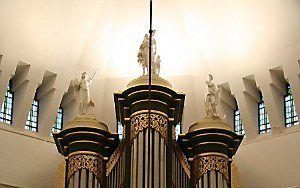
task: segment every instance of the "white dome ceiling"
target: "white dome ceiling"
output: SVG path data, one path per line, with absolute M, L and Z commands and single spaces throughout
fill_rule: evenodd
M 148 9 L 149 1 L 143 0 L 101 0 L 77 1 L 71 0 L 59 1 L 47 0 L 41 1 L 29 0 L 25 1 L 11 0 L 0 2 L 0 53 L 17 55 L 19 60 L 27 61 L 33 64 L 64 64 L 90 70 L 99 66 L 107 71 L 106 77 L 133 77 L 142 73 L 138 67 L 136 55 L 144 33 L 148 32 Z M 220 72 L 251 74 L 258 66 L 254 66 L 258 59 L 271 55 L 279 50 L 298 43 L 300 39 L 300 2 L 296 0 L 279 1 L 267 0 L 231 1 L 227 0 L 219 1 L 206 1 L 192 0 L 188 1 L 164 0 L 154 0 L 154 27 L 157 31 L 156 36 L 159 53 L 162 59 L 162 75 L 170 76 L 187 75 L 196 75 L 203 72 L 213 72 L 217 74 L 224 74 Z

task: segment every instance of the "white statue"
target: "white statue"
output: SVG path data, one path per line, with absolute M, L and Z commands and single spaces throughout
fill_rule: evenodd
M 152 73 L 156 75 L 159 75 L 160 73 L 160 64 L 161 60 L 159 55 L 156 55 L 154 63 L 152 66 Z
M 142 66 L 143 70 L 143 75 L 146 75 L 148 71 L 149 65 L 149 44 L 150 36 L 147 34 L 145 34 L 144 38 L 141 45 L 140 46 L 138 56 L 138 63 Z M 160 61 L 160 56 L 156 54 L 156 49 L 157 51 L 156 45 L 156 41 L 153 36 L 155 32 L 154 31 L 152 35 L 151 52 L 151 63 L 152 67 L 151 68 L 152 74 L 157 75 L 159 75 L 160 69 L 160 65 L 161 59 Z
M 219 116 L 217 110 L 217 106 L 219 103 L 220 96 L 219 98 L 219 96 L 220 88 L 216 86 L 213 82 L 213 77 L 210 73 L 208 76 L 208 80 L 206 82 L 206 92 L 205 101 L 206 113 L 206 117 L 207 119 L 212 118 L 218 118 Z
M 94 104 L 90 97 L 89 85 L 91 84 L 96 75 L 99 70 L 100 69 L 96 69 L 96 70 L 92 76 L 88 78 L 88 76 L 86 72 L 84 72 L 82 73 L 80 81 L 77 79 L 75 79 L 74 86 L 75 84 L 76 93 L 76 97 L 79 102 L 79 106 L 78 110 L 77 115 L 82 116 L 88 115 L 87 114 L 88 109 L 90 106 L 94 106 Z
M 144 38 L 141 45 L 140 44 L 139 52 L 137 58 L 138 56 L 138 63 L 142 66 L 143 70 L 143 75 L 145 75 L 148 67 L 148 63 L 147 59 L 148 59 L 149 48 L 148 45 L 149 41 L 148 37 L 149 38 L 147 34 L 145 34 Z

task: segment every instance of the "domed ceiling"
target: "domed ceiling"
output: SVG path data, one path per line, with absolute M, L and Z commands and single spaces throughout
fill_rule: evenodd
M 226 0 L 214 0 L 210 1 L 198 0 L 181 1 L 175 0 L 154 0 L 154 28 L 156 32 L 155 36 L 157 40 L 158 51 L 162 60 L 162 75 L 170 76 L 191 75 L 197 75 L 203 72 L 213 72 L 217 74 L 233 74 L 238 73 L 249 74 L 261 67 L 255 64 L 259 58 L 271 55 L 282 49 L 298 43 L 300 39 L 300 1 L 294 0 L 279 1 L 267 0 L 232 1 Z M 75 0 L 45 0 L 41 1 L 29 0 L 25 1 L 11 0 L 2 0 L 0 4 L 0 53 L 14 54 L 24 61 L 41 64 L 64 64 L 90 70 L 98 66 L 107 71 L 107 77 L 135 77 L 141 73 L 138 67 L 136 55 L 144 34 L 148 31 L 149 0 L 91 0 L 85 1 Z

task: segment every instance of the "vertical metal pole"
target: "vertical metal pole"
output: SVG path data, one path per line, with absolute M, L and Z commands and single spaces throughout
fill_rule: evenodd
M 152 0 L 150 0 L 150 21 L 149 38 L 149 62 L 148 69 L 149 83 L 148 87 L 149 91 L 148 96 L 148 109 L 149 117 L 148 115 L 149 121 L 148 120 L 149 124 L 149 128 L 150 127 L 150 123 L 151 117 L 150 118 L 151 112 L 151 87 L 152 71 L 152 56 L 151 58 L 152 54 L 152 48 L 151 50 L 152 46 L 152 36 L 153 32 L 152 27 Z
M 151 151 L 152 149 L 151 155 L 152 153 L 151 158 L 151 168 L 152 170 L 151 175 L 151 179 L 152 185 L 151 183 L 151 188 L 154 188 L 155 181 L 153 180 L 155 180 L 154 176 L 158 174 L 153 173 L 156 171 L 154 163 L 155 163 L 154 159 L 154 155 L 155 157 L 156 153 L 154 153 L 159 151 L 155 151 L 155 144 L 159 144 L 155 142 L 155 134 L 156 134 L 154 129 L 152 129 L 151 133 L 152 133 L 151 137 L 152 136 L 151 140 L 152 138 L 152 143 L 151 147 L 152 145 Z
M 151 63 L 152 57 L 151 58 L 152 54 L 151 52 L 153 50 L 151 49 L 152 47 L 152 36 L 153 32 L 152 27 L 152 0 L 150 0 L 150 21 L 149 38 L 149 63 L 148 70 L 149 74 L 148 72 L 149 80 L 149 114 L 150 116 L 151 108 L 151 85 L 152 69 L 152 61 Z M 149 119 L 150 121 L 150 118 Z
M 147 187 L 149 188 L 150 186 L 150 156 L 150 140 L 151 126 L 150 128 L 151 122 L 151 88 L 152 70 L 152 32 L 153 34 L 152 27 L 152 0 L 150 0 L 150 21 L 149 38 L 149 63 L 148 67 L 149 85 L 148 105 L 148 126 L 148 141 L 147 145 L 148 149 L 148 159 L 147 172 L 148 170 L 147 177 Z
M 149 91 L 148 96 L 148 111 L 149 117 L 148 115 L 149 121 L 148 120 L 149 124 L 149 128 L 150 127 L 150 123 L 151 117 L 150 118 L 151 112 L 151 90 L 152 68 L 152 56 L 151 58 L 152 54 L 152 48 L 151 50 L 152 46 L 152 36 L 153 32 L 152 27 L 152 0 L 150 0 L 150 21 L 149 38 L 149 62 L 148 69 L 149 83 L 148 87 Z

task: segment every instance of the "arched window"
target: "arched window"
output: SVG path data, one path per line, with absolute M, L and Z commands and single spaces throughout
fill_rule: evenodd
M 258 104 L 258 114 L 259 134 L 266 133 L 266 132 L 270 132 L 271 130 L 271 128 L 269 120 L 266 109 L 263 99 L 261 91 L 260 93 L 260 98 L 261 102 L 259 103 Z
M 39 106 L 39 102 L 36 95 L 35 95 L 31 108 L 29 112 L 27 121 L 26 122 L 25 129 L 36 132 L 38 132 L 38 120 Z
M 12 124 L 12 120 L 13 106 L 13 97 L 14 95 L 11 89 L 12 85 L 10 80 L 7 86 L 7 89 L 6 89 L 4 101 L 3 100 L 0 116 L 0 121 L 5 123 Z
M 236 134 L 244 135 L 245 133 L 242 123 L 242 121 L 239 109 L 237 108 L 238 109 L 234 110 L 234 130 Z
M 175 134 L 177 140 L 179 134 L 181 134 L 182 130 L 181 123 L 180 121 L 175 127 Z
M 287 94 L 284 96 L 284 100 L 285 118 L 285 126 L 288 127 L 292 126 L 293 125 L 298 125 L 299 123 L 297 113 L 295 108 L 295 104 L 291 89 L 290 84 L 287 84 L 286 87 Z
M 56 118 L 52 131 L 55 132 L 60 132 L 62 130 L 63 126 L 63 108 L 61 107 L 59 107 Z
M 117 123 L 117 132 L 119 136 L 120 141 L 123 137 L 123 126 L 121 122 L 119 120 Z

